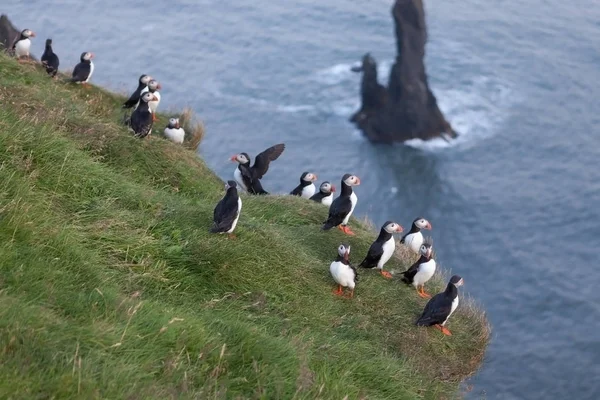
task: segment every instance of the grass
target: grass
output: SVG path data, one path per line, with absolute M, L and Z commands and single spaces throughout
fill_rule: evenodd
M 235 241 L 209 233 L 213 208 L 223 194 L 223 183 L 188 146 L 178 146 L 154 135 L 146 140 L 135 139 L 120 123 L 122 97 L 93 86 L 90 90 L 48 79 L 37 65 L 22 65 L 0 54 L 0 292 L 0 398 L 221 399 L 439 399 L 459 396 L 459 383 L 478 369 L 488 341 L 489 327 L 484 315 L 471 301 L 463 301 L 449 325 L 454 335 L 446 338 L 438 330 L 415 327 L 413 323 L 425 305 L 412 288 L 382 278 L 372 271 L 362 271 L 354 300 L 338 298 L 330 293 L 334 286 L 328 270 L 339 243 L 349 239 L 337 230 L 324 232 L 319 229 L 327 208 L 292 196 L 243 197 L 244 206 Z M 375 236 L 372 227 L 353 219 L 352 260 L 358 264 Z M 388 267 L 400 272 L 415 260 L 401 245 Z M 435 293 L 445 285 L 439 275 L 427 289 Z M 157 127 L 165 126 L 169 116 L 161 114 Z

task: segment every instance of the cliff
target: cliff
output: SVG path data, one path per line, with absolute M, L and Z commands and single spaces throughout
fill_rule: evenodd
M 221 399 L 228 398 L 333 399 L 352 398 L 437 399 L 457 393 L 460 382 L 479 368 L 488 340 L 488 326 L 483 312 L 464 300 L 449 325 L 454 335 L 448 338 L 435 329 L 419 328 L 412 324 L 426 303 L 411 289 L 371 271 L 362 271 L 354 300 L 333 296 L 329 265 L 335 257 L 338 244 L 349 239 L 337 230 L 323 232 L 320 228 L 328 208 L 293 196 L 245 196 L 235 240 L 209 233 L 214 206 L 224 193 L 223 183 L 194 152 L 154 135 L 146 140 L 135 139 L 120 123 L 123 97 L 94 86 L 88 89 L 51 79 L 38 64 L 20 64 L 0 52 L 0 294 L 0 398 Z M 373 230 L 353 218 L 352 261 L 358 263 L 376 236 Z M 414 260 L 399 244 L 397 254 L 390 262 L 390 270 L 404 271 Z M 427 289 L 435 294 L 444 284 L 439 276 Z M 160 115 L 156 127 L 165 127 L 168 115 Z
M 429 87 L 424 62 L 427 33 L 423 4 L 422 0 L 396 0 L 392 10 L 392 15 L 394 19 L 397 48 L 397 55 L 391 71 L 387 88 L 377 82 L 376 61 L 368 54 L 363 57 L 362 67 L 353 70 L 363 72 L 361 86 L 361 108 L 350 118 L 370 141 L 384 143 L 401 142 L 416 138 L 427 140 L 437 137 L 441 137 L 447 140 L 458 136 L 438 107 L 436 98 Z

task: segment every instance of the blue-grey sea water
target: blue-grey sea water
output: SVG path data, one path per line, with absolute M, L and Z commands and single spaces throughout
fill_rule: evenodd
M 474 386 L 469 399 L 600 399 L 600 267 L 597 257 L 600 241 L 600 5 L 596 0 L 471 0 L 425 1 L 429 35 L 426 60 L 430 83 L 444 113 L 461 135 L 455 143 L 417 142 L 391 147 L 370 145 L 347 120 L 358 107 L 359 76 L 348 70 L 367 50 L 379 61 L 380 75 L 385 82 L 395 53 L 390 0 L 307 0 L 287 1 L 175 0 L 170 2 L 97 0 L 31 1 L 10 1 L 1 6 L 17 26 L 37 31 L 33 52 L 41 56 L 45 37 L 52 37 L 63 69 L 73 68 L 83 50 L 96 53 L 93 82 L 123 92 L 132 91 L 140 74 L 149 72 L 163 84 L 161 110 L 191 106 L 204 121 L 208 133 L 200 153 L 224 180 L 230 177 L 234 166 L 227 159 L 236 151 L 254 154 L 281 141 L 288 145 L 282 157 L 273 164 L 262 184 L 271 192 L 289 192 L 306 168 L 335 183 L 348 171 L 361 177 L 357 215 L 367 215 L 378 224 L 392 218 L 408 228 L 413 218 L 421 214 L 431 221 L 438 263 L 465 278 L 465 290 L 484 306 L 493 327 L 492 340 L 481 370 L 468 383 Z

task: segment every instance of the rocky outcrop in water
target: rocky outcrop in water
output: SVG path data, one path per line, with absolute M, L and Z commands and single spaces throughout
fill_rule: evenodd
M 446 120 L 438 107 L 436 98 L 429 88 L 424 62 L 425 48 L 427 37 L 423 0 L 396 0 L 391 12 L 395 22 L 395 33 L 397 44 L 397 57 L 391 70 L 387 89 L 377 81 L 377 65 L 375 59 L 367 53 L 362 60 L 362 65 L 352 69 L 356 72 L 362 72 L 361 93 L 361 108 L 350 118 L 370 141 L 387 143 L 400 142 L 416 138 L 427 140 L 440 136 L 445 139 L 454 138 L 457 134 Z

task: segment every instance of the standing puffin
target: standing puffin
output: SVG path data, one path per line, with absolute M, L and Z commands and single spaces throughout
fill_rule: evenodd
M 58 71 L 59 63 L 59 59 L 57 55 L 53 52 L 52 45 L 52 39 L 48 38 L 45 43 L 45 50 L 41 58 L 41 62 L 44 66 L 47 72 L 51 77 L 55 78 Z
M 322 228 L 324 230 L 328 230 L 336 226 L 345 233 L 353 236 L 354 234 L 351 229 L 347 226 L 349 219 L 357 203 L 357 197 L 352 188 L 354 186 L 360 185 L 360 180 L 356 175 L 346 174 L 342 177 L 341 184 L 341 193 L 332 203 L 329 209 L 329 215 Z
M 389 279 L 393 276 L 388 272 L 383 270 L 384 265 L 387 263 L 392 256 L 395 250 L 395 240 L 393 236 L 394 233 L 401 233 L 403 230 L 402 226 L 392 221 L 386 221 L 383 225 L 377 238 L 371 245 L 365 258 L 361 263 L 360 266 L 366 268 L 377 268 L 384 277 Z
M 317 179 L 317 175 L 309 172 L 303 172 L 300 178 L 300 184 L 290 192 L 290 195 L 298 196 L 309 199 L 315 194 L 316 189 L 314 183 Z
M 314 195 L 310 197 L 310 200 L 323 204 L 329 207 L 332 203 L 333 199 L 333 194 L 336 190 L 334 185 L 327 181 L 321 183 L 319 188 L 319 192 L 315 193 Z
M 141 103 L 134 111 L 131 116 L 130 121 L 130 127 L 133 129 L 135 136 L 143 138 L 151 134 L 153 123 L 152 117 L 152 113 L 150 112 L 148 103 L 156 97 L 151 93 L 144 93 L 141 97 Z
M 227 233 L 231 239 L 236 237 L 233 232 L 236 227 L 242 207 L 242 201 L 238 194 L 236 181 L 230 180 L 225 185 L 226 193 L 224 197 L 219 201 L 214 210 L 213 217 L 213 226 L 210 230 L 211 233 Z
M 404 235 L 400 241 L 402 243 L 409 247 L 413 252 L 419 254 L 420 252 L 420 248 L 423 242 L 423 236 L 421 230 L 424 229 L 431 230 L 432 228 L 430 222 L 420 216 L 413 221 L 411 229 L 408 233 Z
M 140 99 L 141 93 L 144 88 L 146 88 L 148 83 L 152 78 L 151 76 L 144 74 L 140 76 L 137 87 L 126 102 L 122 106 L 122 108 L 131 108 L 137 105 Z
M 402 281 L 408 284 L 412 284 L 416 289 L 419 296 L 423 298 L 430 298 L 431 296 L 424 291 L 424 284 L 432 278 L 436 269 L 436 262 L 432 257 L 433 248 L 432 247 L 432 241 L 428 237 L 421 246 L 420 251 L 421 257 L 406 271 L 402 273 Z
M 350 290 L 349 298 L 352 298 L 354 294 L 354 289 L 359 278 L 356 269 L 351 265 L 349 260 L 350 246 L 349 244 L 341 244 L 338 248 L 338 255 L 335 261 L 330 264 L 330 272 L 333 278 L 338 285 L 337 290 L 334 289 L 334 294 L 339 295 L 343 295 L 343 288 L 347 286 Z
M 234 178 L 241 188 L 251 194 L 269 194 L 263 188 L 261 184 L 260 179 L 265 175 L 268 170 L 270 162 L 274 161 L 281 155 L 285 148 L 285 144 L 281 143 L 268 148 L 256 156 L 254 165 L 250 166 L 251 161 L 250 156 L 244 152 L 232 156 L 231 161 L 237 162 L 238 166 L 234 172 Z
M 162 88 L 160 83 L 154 79 L 150 79 L 146 87 L 147 88 L 142 89 L 141 94 L 149 92 L 155 95 L 156 99 L 149 102 L 149 106 L 152 116 L 153 121 L 157 121 L 156 113 L 161 97 L 160 93 L 158 90 Z
M 454 274 L 451 278 L 444 292 L 437 294 L 432 298 L 427 303 L 422 314 L 416 322 L 416 326 L 434 326 L 442 331 L 446 335 L 451 335 L 451 333 L 445 326 L 445 325 L 450 317 L 459 305 L 458 287 L 463 285 L 464 281 L 460 276 Z
M 23 57 L 29 59 L 30 55 L 29 51 L 31 46 L 31 42 L 30 38 L 35 37 L 35 33 L 29 29 L 25 29 L 21 31 L 20 37 L 14 42 L 12 48 L 19 62 L 21 62 Z
M 175 143 L 179 144 L 183 143 L 185 135 L 184 128 L 180 127 L 179 118 L 170 118 L 167 126 L 164 131 L 164 134 L 166 138 Z
M 82 84 L 84 87 L 88 87 L 88 83 L 91 78 L 94 71 L 94 64 L 91 60 L 94 58 L 94 54 L 89 52 L 83 52 L 80 57 L 80 61 L 75 67 L 72 74 L 71 82 L 74 82 L 78 84 Z

